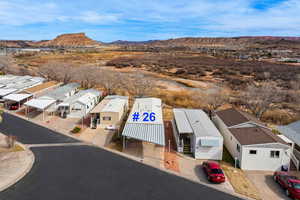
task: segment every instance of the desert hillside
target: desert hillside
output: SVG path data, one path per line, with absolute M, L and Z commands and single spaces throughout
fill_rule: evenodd
M 240 49 L 249 48 L 267 48 L 271 47 L 282 48 L 300 48 L 300 37 L 281 37 L 263 36 L 258 37 L 227 37 L 229 38 L 221 37 L 217 38 L 211 37 L 194 37 L 180 38 L 165 40 L 157 40 L 145 42 L 135 43 L 123 41 L 119 41 L 113 42 L 113 44 L 124 45 L 143 45 L 161 47 L 180 47 L 199 48 L 203 47 L 226 48 Z
M 34 45 L 37 46 L 56 47 L 83 47 L 96 46 L 100 45 L 100 43 L 91 39 L 84 34 L 86 33 L 75 33 L 71 34 L 63 34 L 56 37 L 55 39 L 47 41 L 36 42 Z
M 52 40 L 33 41 L 17 40 L 0 40 L 0 47 L 16 48 L 45 47 L 96 47 L 100 45 L 101 43 L 94 40 L 93 40 L 85 35 L 85 33 L 73 33 L 71 34 L 63 34 L 58 36 Z

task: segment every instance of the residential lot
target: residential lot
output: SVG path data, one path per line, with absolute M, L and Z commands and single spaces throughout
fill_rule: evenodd
M 212 199 L 216 200 L 221 199 L 240 199 L 225 193 L 211 188 L 162 171 L 104 150 L 99 148 L 84 145 L 78 146 L 67 146 L 68 143 L 77 141 L 72 139 L 8 114 L 5 114 L 3 123 L 0 127 L 0 131 L 6 134 L 13 133 L 19 137 L 20 141 L 27 144 L 50 143 L 66 143 L 66 146 L 38 147 L 32 148 L 36 161 L 30 173 L 18 183 L 1 193 L 0 194 L 0 200 L 24 200 L 41 199 L 48 200 L 72 199 L 76 200 L 87 199 L 160 199 Z

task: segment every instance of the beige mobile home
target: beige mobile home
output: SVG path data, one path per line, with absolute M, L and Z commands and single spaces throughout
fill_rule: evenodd
M 126 114 L 128 110 L 128 97 L 124 96 L 111 95 L 106 97 L 90 112 L 91 116 L 91 128 L 95 128 L 102 127 L 102 128 L 111 127 L 117 129 L 120 125 L 126 115 Z

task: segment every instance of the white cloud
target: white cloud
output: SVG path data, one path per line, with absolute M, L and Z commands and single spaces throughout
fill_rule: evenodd
M 82 12 L 78 19 L 88 23 L 97 24 L 104 24 L 112 22 L 116 22 L 118 21 L 118 17 L 117 15 L 109 14 L 100 14 L 94 11 L 84 11 L 86 12 Z M 78 17 L 73 17 L 76 18 Z
M 21 25 L 34 23 L 41 22 L 50 22 L 57 19 L 57 6 L 53 3 L 41 3 L 31 4 L 25 1 L 8 1 L 0 0 L 0 24 L 11 25 Z
M 50 24 L 56 22 L 63 27 L 69 28 L 73 26 L 79 26 L 74 28 L 89 28 L 89 25 L 111 25 L 111 28 L 122 37 L 121 33 L 143 36 L 147 37 L 151 35 L 156 38 L 162 38 L 185 35 L 199 36 L 212 34 L 220 36 L 238 35 L 300 35 L 300 0 L 283 0 L 265 9 L 256 9 L 252 5 L 259 0 L 166 0 L 147 0 L 143 1 L 139 0 L 101 0 L 101 4 L 98 0 L 72 1 L 67 1 L 51 0 L 51 3 L 44 3 L 50 0 L 0 0 L 0 24 L 12 26 L 43 23 Z

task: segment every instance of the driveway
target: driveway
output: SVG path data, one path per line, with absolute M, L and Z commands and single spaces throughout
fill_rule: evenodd
M 234 192 L 234 190 L 229 181 L 228 180 L 224 183 L 220 184 L 213 184 L 208 181 L 206 176 L 202 168 L 202 166 L 203 160 L 198 160 L 190 159 L 182 157 L 179 156 L 179 165 L 180 173 L 187 177 L 191 178 L 190 179 L 200 183 L 204 183 L 212 185 L 217 188 L 220 189 L 221 189 Z
M 245 171 L 245 173 L 249 179 L 249 180 L 253 182 L 254 185 L 258 188 L 261 195 L 260 196 L 265 200 L 291 200 L 285 194 L 285 193 L 281 187 L 274 181 L 272 176 L 273 174 L 273 172 L 258 171 Z
M 35 199 L 52 200 L 67 200 L 65 199 L 80 200 L 109 199 L 119 200 L 139 200 L 148 199 L 165 200 L 170 199 L 175 200 L 190 199 L 238 200 L 238 198 L 228 194 L 165 172 L 98 148 L 90 146 L 83 145 L 81 146 L 63 146 L 37 147 L 31 148 L 35 155 L 36 161 L 31 171 L 19 182 L 0 194 L 0 200 L 31 200 Z M 22 142 L 29 143 L 47 143 L 48 138 L 50 142 L 69 142 L 73 140 L 53 132 L 47 129 L 13 117 L 8 115 L 4 115 L 4 122 L 0 127 L 0 131 L 10 133 L 19 136 Z

